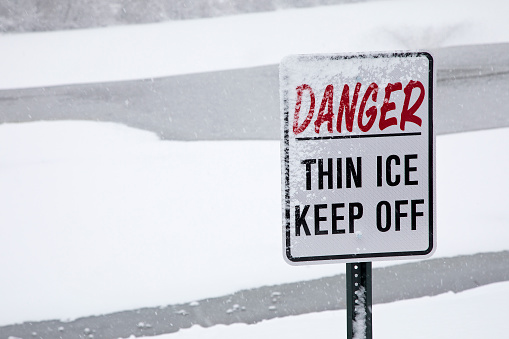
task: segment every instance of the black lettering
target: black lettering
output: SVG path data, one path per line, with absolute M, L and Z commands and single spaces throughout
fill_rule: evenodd
M 323 209 L 327 208 L 327 204 L 319 204 L 314 206 L 314 217 L 315 231 L 315 235 L 319 235 L 328 234 L 328 230 L 320 230 L 320 221 L 325 221 L 328 219 L 325 217 L 321 217 L 320 214 L 320 210 Z
M 416 219 L 418 216 L 422 216 L 424 215 L 423 212 L 417 212 L 416 208 L 417 204 L 424 204 L 424 200 L 423 199 L 420 199 L 416 200 L 411 200 L 411 228 L 412 230 L 416 230 L 416 223 L 417 223 Z
M 360 202 L 357 202 L 353 203 L 349 203 L 349 233 L 354 233 L 354 222 L 356 219 L 360 219 L 363 215 L 363 206 Z M 354 209 L 358 209 L 355 213 Z
M 394 182 L 392 179 L 392 170 L 391 163 L 394 159 L 394 161 L 396 165 L 400 165 L 400 160 L 398 156 L 396 155 L 391 155 L 387 158 L 386 163 L 386 180 L 388 185 L 391 186 L 397 186 L 400 182 L 400 175 L 396 175 Z
M 296 236 L 300 236 L 300 231 L 301 225 L 304 229 L 304 231 L 307 236 L 311 235 L 310 231 L 309 229 L 305 218 L 310 206 L 311 205 L 305 205 L 302 214 L 300 212 L 300 206 L 295 206 L 295 224 Z
M 396 200 L 395 203 L 395 231 L 400 231 L 401 219 L 401 217 L 406 217 L 409 215 L 406 213 L 402 213 L 401 210 L 401 205 L 408 205 L 408 200 Z
M 333 160 L 332 158 L 328 158 L 327 163 L 328 163 L 328 167 L 327 171 L 324 171 L 323 164 L 323 159 L 318 159 L 318 183 L 319 189 L 323 189 L 324 187 L 323 182 L 324 176 L 326 176 L 328 181 L 328 189 L 332 189 L 333 187 L 333 175 L 332 177 L 333 169 Z
M 391 227 L 391 207 L 389 202 L 385 201 L 380 201 L 377 205 L 377 227 L 380 232 L 384 232 L 388 231 Z M 382 212 L 382 206 L 386 207 L 385 208 L 385 213 L 386 219 L 385 228 L 382 224 L 381 216 Z
M 356 187 L 362 187 L 362 170 L 361 157 L 357 157 L 357 167 L 356 169 L 353 163 L 352 158 L 348 157 L 346 159 L 346 187 L 351 189 L 352 185 L 352 177 L 353 179 Z
M 311 165 L 316 163 L 316 159 L 308 159 L 301 161 L 301 165 L 302 164 L 306 165 L 306 190 L 311 190 Z
M 337 188 L 340 189 L 342 188 L 342 160 L 341 158 L 337 158 Z
M 410 180 L 410 172 L 415 172 L 417 169 L 417 167 L 410 167 L 410 160 L 413 159 L 417 159 L 418 155 L 416 154 L 411 154 L 409 155 L 405 155 L 405 185 L 418 185 L 418 181 L 416 180 Z
M 382 186 L 383 173 L 382 172 L 382 156 L 377 156 L 377 186 L 380 187 Z
M 331 205 L 332 211 L 332 234 L 344 234 L 346 230 L 342 229 L 338 229 L 337 226 L 337 221 L 340 220 L 344 220 L 344 216 L 340 215 L 337 214 L 337 209 L 340 208 L 344 208 L 344 203 L 336 203 L 338 204 L 333 204 Z

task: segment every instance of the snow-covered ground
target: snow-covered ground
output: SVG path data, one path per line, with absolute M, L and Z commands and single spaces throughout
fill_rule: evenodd
M 222 295 L 246 288 L 315 278 L 344 272 L 345 265 L 288 266 L 283 260 L 280 194 L 280 172 L 279 143 L 275 141 L 199 142 L 161 141 L 152 133 L 111 123 L 58 121 L 0 125 L 0 204 L 0 264 L 3 278 L 0 299 L 5 307 L 0 308 L 0 324 L 31 320 L 66 318 L 182 302 Z M 505 196 L 509 189 L 509 154 L 506 150 L 509 140 L 509 129 L 493 130 L 440 136 L 437 140 L 437 189 L 438 247 L 435 257 L 505 250 L 509 250 L 509 218 Z
M 26 34 L 0 35 L 0 89 L 158 77 L 169 75 L 201 72 L 278 63 L 286 55 L 300 53 L 327 53 L 428 48 L 433 48 L 456 45 L 504 42 L 509 41 L 509 2 L 501 0 L 389 0 L 362 3 L 290 10 L 216 18 L 120 27 L 115 27 L 85 30 Z
M 382 339 L 402 338 L 411 339 L 445 339 L 456 338 L 467 339 L 490 338 L 502 338 L 509 330 L 506 306 L 509 302 L 509 283 L 499 283 L 456 294 L 450 293 L 430 298 L 430 297 L 373 306 L 373 338 Z M 340 310 L 309 314 L 265 321 L 255 325 L 235 324 L 229 326 L 219 325 L 209 328 L 204 328 L 197 326 L 172 334 L 150 337 L 156 339 L 229 339 L 288 338 L 297 339 L 320 338 L 346 338 L 346 310 Z
M 193 300 L 225 294 L 245 288 L 314 278 L 344 272 L 344 265 L 289 267 L 282 259 L 281 232 L 279 143 L 270 141 L 216 142 L 183 142 L 161 141 L 152 133 L 111 123 L 58 121 L 0 125 L 0 326 L 29 320 L 62 319 Z M 508 2 L 498 0 L 474 1 L 401 1 L 393 0 L 319 8 L 289 10 L 212 19 L 76 31 L 9 35 L 0 35 L 0 89 L 154 77 L 276 63 L 286 54 L 422 48 L 509 41 Z M 448 256 L 509 249 L 509 218 L 507 211 L 509 129 L 501 129 L 437 137 L 437 162 L 438 249 L 435 256 Z M 376 306 L 375 324 L 386 318 L 410 317 L 409 310 L 423 306 L 422 323 L 431 327 L 460 323 L 483 330 L 484 323 L 499 318 L 499 304 L 476 296 L 496 292 L 509 295 L 508 284 L 498 284 L 462 294 Z M 265 331 L 266 326 L 301 325 L 301 319 L 332 323 L 331 316 L 343 327 L 342 311 L 282 319 L 249 327 L 240 325 L 183 331 L 180 335 L 221 335 L 220 331 Z M 444 310 L 457 304 L 484 310 L 474 322 L 467 313 L 452 315 Z M 507 325 L 502 319 L 495 329 L 499 338 Z M 400 320 L 394 332 L 411 326 Z M 444 319 L 434 315 L 431 306 L 444 314 Z

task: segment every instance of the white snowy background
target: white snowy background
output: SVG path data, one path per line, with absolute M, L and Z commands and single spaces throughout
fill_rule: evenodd
M 137 308 L 185 302 L 227 294 L 245 288 L 317 278 L 344 272 L 344 265 L 292 267 L 284 263 L 281 246 L 280 168 L 279 141 L 180 142 L 159 140 L 155 134 L 112 123 L 85 121 L 42 122 L 0 124 L 0 325 L 48 319 L 67 319 Z M 145 78 L 245 67 L 277 63 L 286 54 L 427 48 L 509 41 L 509 4 L 502 0 L 470 1 L 401 1 L 391 0 L 187 21 L 73 31 L 0 35 L 0 89 L 6 89 Z M 438 248 L 435 257 L 509 250 L 509 215 L 507 205 L 509 154 L 509 128 L 438 136 L 437 141 L 437 180 Z M 465 292 L 375 306 L 374 327 L 377 338 L 451 338 L 502 337 L 509 332 L 509 324 L 505 319 L 509 283 L 500 283 Z M 271 320 L 255 325 L 216 326 L 208 329 L 194 327 L 166 337 L 198 338 L 273 337 L 290 330 L 294 338 L 318 336 L 317 328 L 329 337 L 346 335 L 344 310 Z M 391 265 L 399 262 L 385 262 L 374 265 Z

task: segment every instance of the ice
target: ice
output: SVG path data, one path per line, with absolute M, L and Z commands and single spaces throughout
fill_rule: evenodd
M 506 319 L 506 306 L 509 302 L 509 282 L 488 285 L 456 294 L 451 293 L 430 297 L 408 300 L 387 304 L 378 304 L 373 306 L 373 338 L 382 339 L 401 338 L 424 339 L 445 339 L 456 338 L 467 339 L 490 338 L 502 338 L 509 330 L 509 325 Z M 247 339 L 287 337 L 294 339 L 323 338 L 346 338 L 346 310 L 338 310 L 267 320 L 254 325 L 241 324 L 219 325 L 207 328 L 196 326 L 171 334 L 149 337 L 155 339 L 200 339 L 211 338 L 232 339 L 240 338 Z M 497 296 L 497 302 L 490 304 L 488 313 L 485 308 L 487 299 Z
M 0 325 L 51 319 L 68 319 L 144 307 L 181 303 L 232 293 L 241 289 L 323 277 L 343 272 L 343 266 L 287 267 L 281 256 L 280 163 L 278 142 L 208 142 L 186 143 L 162 141 L 151 133 L 108 123 L 72 121 L 0 124 L 0 265 L 3 277 L 0 300 L 9 307 L 0 312 Z M 309 9 L 300 9 L 203 20 L 61 32 L 0 35 L 0 89 L 5 89 L 156 77 L 279 63 L 283 56 L 295 53 L 329 53 L 435 47 L 509 41 L 507 1 L 397 1 L 393 0 Z M 507 206 L 509 130 L 503 129 L 438 137 L 437 151 L 438 257 L 508 250 Z M 380 319 L 399 318 L 399 326 L 391 328 L 403 338 L 410 330 L 424 338 L 447 338 L 453 335 L 462 338 L 496 337 L 509 332 L 506 321 L 500 318 L 509 300 L 493 303 L 488 316 L 483 312 L 486 298 L 460 303 L 450 295 L 419 313 L 419 305 L 436 303 L 429 298 L 409 303 L 415 322 L 407 322 L 410 313 L 399 310 L 406 302 L 380 306 Z M 264 333 L 266 327 L 287 325 L 298 330 L 294 338 L 315 336 L 323 318 L 327 330 L 345 318 L 341 311 L 261 323 L 257 330 L 249 326 L 249 333 Z M 247 324 L 207 329 L 195 328 L 174 335 L 211 337 L 213 332 L 231 331 L 246 339 Z M 430 321 L 442 329 L 460 331 L 463 336 L 447 331 L 430 332 Z M 478 289 L 503 297 L 509 295 L 505 289 Z M 300 328 L 309 322 L 294 319 L 307 319 L 319 325 Z
M 75 122 L 40 122 L 0 125 L 0 144 L 17 146 L 0 148 L 0 185 L 6 193 L 0 196 L 0 224 L 17 226 L 3 228 L 0 240 L 0 265 L 8 279 L 3 282 L 0 297 L 9 306 L 9 312 L 1 314 L 0 323 L 6 324 L 37 319 L 71 318 L 136 308 L 181 303 L 232 293 L 241 289 L 323 277 L 344 272 L 344 265 L 319 265 L 295 270 L 284 262 L 281 252 L 280 159 L 278 141 L 212 142 L 183 143 L 158 140 L 154 134 L 111 123 Z M 438 247 L 435 257 L 509 250 L 505 196 L 509 188 L 509 178 L 505 172 L 509 165 L 509 154 L 504 149 L 509 142 L 509 129 L 500 129 L 443 136 L 437 138 Z M 464 231 L 478 229 L 478 225 L 489 225 L 489 232 Z M 27 309 L 26 302 L 35 298 L 39 301 Z M 38 281 L 37 290 L 30 283 L 35 275 Z M 385 262 L 375 265 L 390 265 L 394 262 Z M 191 175 L 194 180 L 180 180 Z M 204 163 L 207 169 L 198 171 Z M 202 215 L 208 216 L 205 224 Z

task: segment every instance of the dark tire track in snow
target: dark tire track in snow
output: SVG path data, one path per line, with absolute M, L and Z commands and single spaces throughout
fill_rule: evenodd
M 43 120 L 92 120 L 118 122 L 157 133 L 161 138 L 171 140 L 211 140 L 280 139 L 278 65 L 260 67 L 141 80 L 0 91 L 0 122 L 21 122 Z M 509 43 L 501 44 L 479 45 L 443 48 L 433 50 L 437 72 L 437 85 L 435 91 L 435 121 L 437 134 L 476 130 L 509 126 Z
M 30 322 L 0 327 L 0 338 L 14 337 L 19 338 L 114 338 L 134 336 L 149 336 L 173 332 L 196 325 L 208 327 L 218 324 L 226 324 L 241 323 L 252 324 L 268 319 L 345 308 L 345 274 L 340 274 L 335 276 L 306 281 L 243 290 L 230 295 L 187 303 L 154 308 L 145 308 L 97 316 L 86 317 L 67 322 L 56 321 Z M 509 280 L 509 251 L 460 256 L 449 258 L 441 258 L 373 269 L 373 300 L 374 304 L 441 294 L 451 291 L 458 292 L 488 284 Z

